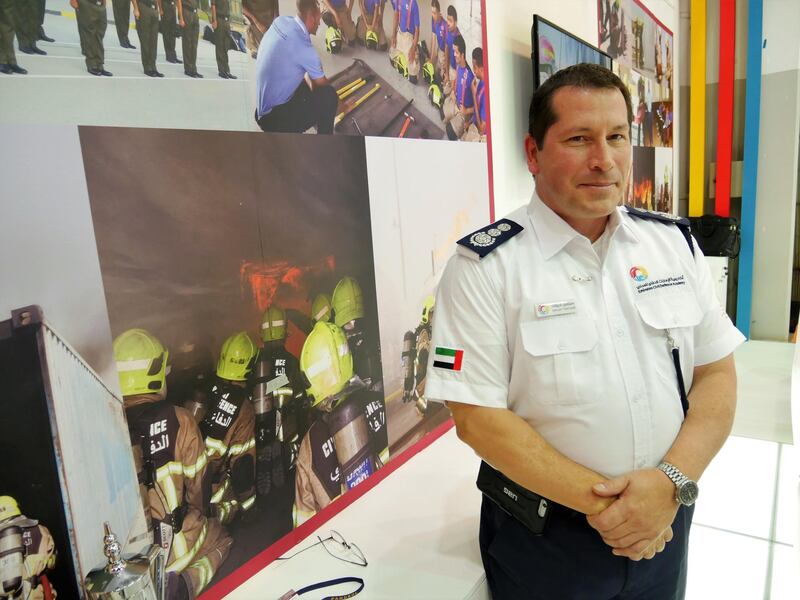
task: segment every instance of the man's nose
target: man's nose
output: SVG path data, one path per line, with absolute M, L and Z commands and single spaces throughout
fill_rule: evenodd
M 603 140 L 593 145 L 589 159 L 589 167 L 593 170 L 608 171 L 613 167 L 613 163 L 611 149 L 607 141 Z

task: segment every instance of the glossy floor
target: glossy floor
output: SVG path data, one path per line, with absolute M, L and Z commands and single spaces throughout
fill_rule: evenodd
M 800 521 L 798 515 L 800 492 L 800 457 L 792 441 L 789 382 L 793 349 L 791 345 L 766 342 L 748 342 L 736 354 L 739 383 L 739 400 L 733 434 L 701 479 L 701 496 L 696 509 L 690 542 L 689 574 L 687 600 L 725 599 L 730 600 L 797 600 L 800 596 Z

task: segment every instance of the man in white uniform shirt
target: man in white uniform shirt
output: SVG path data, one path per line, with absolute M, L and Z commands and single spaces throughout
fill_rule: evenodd
M 426 394 L 429 399 L 448 402 L 460 438 L 484 459 L 478 481 L 484 494 L 479 545 L 493 598 L 560 599 L 668 599 L 684 597 L 689 528 L 698 487 L 696 483 L 729 434 L 735 409 L 736 381 L 732 352 L 744 339 L 719 306 L 707 264 L 683 220 L 621 207 L 631 168 L 630 124 L 633 116 L 629 91 L 616 75 L 601 67 L 583 64 L 556 73 L 533 94 L 525 151 L 536 189 L 529 205 L 461 240 L 439 286 Z

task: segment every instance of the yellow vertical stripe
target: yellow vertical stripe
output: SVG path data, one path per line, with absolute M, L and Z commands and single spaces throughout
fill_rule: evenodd
M 701 216 L 704 211 L 705 181 L 705 136 L 706 66 L 706 0 L 691 0 L 691 15 L 690 26 L 691 30 L 690 125 L 689 145 L 690 149 L 689 182 L 689 216 Z

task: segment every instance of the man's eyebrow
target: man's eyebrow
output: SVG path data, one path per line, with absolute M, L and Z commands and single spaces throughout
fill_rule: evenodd
M 595 129 L 590 127 L 584 126 L 576 126 L 576 127 L 568 129 L 564 131 L 564 135 L 572 135 L 586 133 L 591 133 L 595 131 Z M 611 130 L 612 132 L 623 131 L 628 131 L 628 123 L 615 125 Z

